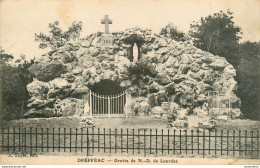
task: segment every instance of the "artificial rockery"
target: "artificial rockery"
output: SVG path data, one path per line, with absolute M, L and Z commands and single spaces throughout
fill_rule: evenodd
M 176 112 L 177 119 L 184 120 L 186 115 L 191 115 L 205 117 L 209 115 L 202 106 L 207 99 L 208 91 L 219 91 L 230 95 L 231 112 L 235 118 L 241 117 L 240 108 L 240 99 L 234 94 L 237 83 L 234 79 L 236 72 L 232 65 L 227 62 L 225 58 L 203 51 L 193 46 L 188 42 L 179 42 L 158 34 L 154 34 L 149 30 L 143 30 L 139 28 L 132 28 L 121 32 L 115 32 L 109 35 L 113 37 L 113 46 L 107 47 L 101 45 L 101 41 L 102 33 L 98 33 L 92 34 L 85 38 L 73 43 L 69 43 L 55 50 L 48 53 L 37 59 L 30 69 L 34 76 L 34 81 L 26 86 L 31 97 L 27 105 L 29 109 L 25 114 L 24 117 L 53 117 L 64 116 L 83 115 L 82 97 L 88 93 L 90 87 L 104 79 L 108 79 L 117 83 L 122 87 L 126 89 L 131 96 L 131 111 L 130 115 L 151 115 L 161 113 L 166 109 L 161 107 L 164 102 L 169 102 L 168 111 Z M 133 43 L 137 43 L 139 50 L 139 57 L 137 61 L 133 62 L 133 57 L 131 59 Z M 208 118 L 216 118 L 216 116 L 227 115 L 225 110 L 216 113 Z

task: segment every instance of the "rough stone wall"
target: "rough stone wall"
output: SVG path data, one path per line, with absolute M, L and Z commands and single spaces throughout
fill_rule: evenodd
M 73 44 L 69 44 L 42 56 L 29 68 L 35 77 L 34 81 L 27 86 L 29 92 L 32 97 L 28 103 L 29 110 L 26 114 L 27 117 L 33 116 L 37 109 L 46 110 L 46 116 L 60 116 L 81 115 L 82 110 L 76 110 L 76 104 L 80 104 L 82 96 L 89 92 L 89 87 L 103 79 L 109 79 L 118 83 L 123 87 L 125 87 L 132 96 L 132 108 L 133 114 L 146 114 L 158 110 L 163 102 L 170 102 L 170 108 L 188 109 L 193 105 L 195 109 L 200 107 L 204 102 L 208 91 L 218 91 L 231 94 L 231 104 L 236 113 L 240 113 L 240 100 L 234 93 L 237 84 L 234 79 L 236 72 L 232 65 L 227 62 L 225 58 L 205 52 L 193 46 L 187 42 L 178 42 L 157 34 L 152 34 L 151 30 L 142 30 L 139 28 L 133 28 L 120 32 L 115 32 L 110 35 L 114 38 L 114 47 L 105 47 L 100 44 L 102 33 L 93 34 Z M 134 34 L 145 40 L 140 49 L 140 60 L 137 62 L 130 62 L 128 58 L 131 45 L 125 43 L 125 39 L 129 38 Z M 139 66 L 141 61 L 146 65 L 148 73 L 129 75 L 128 71 L 129 67 Z M 195 113 L 202 110 L 194 110 Z

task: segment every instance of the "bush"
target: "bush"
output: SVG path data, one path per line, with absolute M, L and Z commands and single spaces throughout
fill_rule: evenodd
M 132 64 L 128 67 L 128 75 L 132 80 L 134 85 L 135 84 L 139 84 L 141 80 L 142 81 L 145 83 L 150 79 L 147 79 L 148 76 L 153 77 L 154 77 L 158 74 L 157 73 L 154 67 L 147 62 L 148 61 L 142 60 L 144 61 L 136 62 Z
M 166 37 L 170 37 L 172 39 L 176 41 L 183 41 L 183 42 L 187 40 L 189 40 L 187 36 L 185 35 L 186 34 L 178 30 L 176 26 L 172 26 L 174 25 L 171 23 L 169 25 L 168 23 L 164 29 L 163 27 L 160 33 L 162 35 Z
M 26 106 L 26 102 L 29 98 L 30 97 L 27 91 L 26 85 L 32 81 L 32 78 L 28 70 L 22 66 L 17 67 L 13 67 L 7 64 L 2 64 L 0 67 L 0 78 L 1 76 L 0 83 L 1 81 L 0 88 L 0 92 L 2 99 L 0 99 L 0 118 L 7 120 L 21 118 L 23 115 L 23 110 Z

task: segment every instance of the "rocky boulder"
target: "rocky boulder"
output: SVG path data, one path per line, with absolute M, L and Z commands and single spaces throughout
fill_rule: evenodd
M 61 77 L 66 79 L 67 81 L 71 83 L 74 82 L 75 78 L 76 77 L 72 74 L 70 73 L 66 73 L 68 74 L 62 74 Z
M 199 107 L 196 107 L 193 111 L 195 115 L 196 115 L 201 118 L 206 117 L 204 116 L 208 116 L 208 112 L 207 109 Z
M 46 99 L 47 98 L 47 94 L 49 90 L 49 84 L 45 82 L 42 82 L 36 79 L 34 79 L 33 82 L 27 85 L 27 90 L 29 93 L 31 97 L 36 98 L 42 100 Z
M 142 113 L 145 115 L 149 115 L 150 111 L 151 111 L 149 103 L 145 101 L 141 101 L 143 102 L 140 102 L 140 106 L 138 108 L 139 114 Z
M 30 108 L 32 109 L 30 109 L 24 114 L 24 118 L 42 118 L 57 117 L 61 116 L 61 113 L 59 113 L 53 109 L 49 108 L 39 109 Z
M 243 113 L 241 112 L 239 108 L 232 108 L 231 111 L 231 119 L 243 119 L 244 117 Z
M 165 112 L 162 108 L 161 106 L 156 106 L 152 108 L 152 115 L 155 117 L 161 117 Z
M 39 109 L 47 107 L 52 108 L 53 108 L 53 104 L 55 103 L 55 99 L 51 99 L 45 100 L 38 99 L 34 97 L 30 99 L 29 99 L 27 103 L 28 103 L 27 106 L 27 107 L 32 108 Z
M 55 90 L 59 90 L 69 87 L 69 85 L 67 81 L 67 80 L 61 78 L 57 78 L 49 82 L 52 86 L 52 88 L 53 86 Z
M 216 118 L 216 120 L 226 121 L 230 120 L 230 116 L 228 115 L 218 115 Z
M 82 73 L 83 69 L 82 67 L 78 66 L 74 69 L 73 69 L 71 73 L 74 75 L 78 75 Z
M 77 98 L 83 98 L 81 97 L 89 92 L 89 88 L 85 86 L 78 86 L 72 93 L 72 97 Z
M 169 124 L 171 127 L 174 127 L 178 129 L 183 129 L 188 127 L 189 125 L 187 121 L 188 120 L 176 120 Z
M 50 62 L 46 62 L 36 63 L 32 65 L 29 69 L 29 70 L 33 75 L 36 78 L 41 81 L 47 82 L 52 80 L 56 78 L 56 77 L 60 77 L 60 75 L 66 72 L 65 67 L 63 63 L 59 61 L 52 61 Z
M 77 100 L 72 98 L 73 99 L 69 98 L 66 98 L 68 99 L 59 100 L 61 101 L 56 102 L 54 106 L 62 115 L 62 116 L 66 117 L 67 116 L 73 116 L 75 114 L 76 110 L 76 108 Z
M 76 57 L 74 52 L 66 51 L 62 51 L 64 52 L 56 52 L 53 54 L 52 55 L 52 59 L 55 60 L 60 60 L 64 63 L 67 64 L 65 63 L 69 63 L 75 61 L 76 61 L 77 57 Z
M 156 80 L 155 80 L 158 84 L 162 85 L 166 85 L 172 82 L 168 75 L 162 73 L 158 73 L 156 77 Z
M 178 112 L 177 120 L 187 120 L 187 117 L 186 117 L 188 114 L 188 110 L 186 109 L 182 109 L 178 110 L 177 114 Z
M 155 82 L 153 82 L 149 87 L 149 92 L 151 93 L 155 93 L 159 92 L 160 88 L 160 85 Z
M 214 62 L 210 63 L 209 66 L 216 70 L 222 70 L 226 67 L 227 63 L 226 59 L 222 57 L 218 57 L 218 59 L 215 59 Z
M 94 57 L 95 57 L 99 54 L 100 50 L 97 48 L 93 48 L 95 47 L 91 48 L 90 49 L 90 55 Z
M 205 118 L 199 122 L 199 128 L 203 129 L 207 129 L 210 130 L 215 128 L 216 124 L 214 120 L 209 118 L 210 117 L 206 118 Z

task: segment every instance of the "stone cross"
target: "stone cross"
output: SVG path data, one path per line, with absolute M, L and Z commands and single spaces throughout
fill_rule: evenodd
M 109 24 L 112 24 L 112 20 L 109 20 L 109 15 L 105 15 L 105 19 L 103 19 L 101 20 L 101 24 L 105 24 L 105 33 L 108 34 L 109 34 Z

